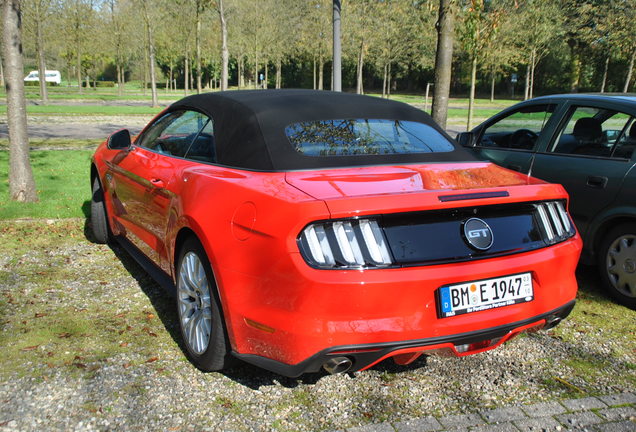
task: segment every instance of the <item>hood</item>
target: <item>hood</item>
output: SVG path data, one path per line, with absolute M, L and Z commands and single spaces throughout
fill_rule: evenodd
M 436 191 L 444 191 L 482 189 L 527 185 L 542 184 L 543 182 L 523 174 L 505 169 L 489 162 L 473 162 L 469 163 L 434 164 L 398 166 L 377 166 L 357 168 L 335 169 L 286 173 L 286 182 L 317 199 L 326 200 L 351 197 L 376 196 Z

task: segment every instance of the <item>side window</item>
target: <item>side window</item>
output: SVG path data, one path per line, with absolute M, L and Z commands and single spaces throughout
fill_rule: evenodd
M 492 124 L 485 129 L 477 142 L 477 146 L 483 147 L 509 149 L 526 150 L 534 150 L 539 137 L 544 128 L 556 107 L 554 104 L 544 104 L 525 107 L 516 111 Z
M 180 157 L 184 157 L 200 130 L 205 127 L 209 119 L 203 114 L 193 111 L 177 111 L 167 114 L 158 120 L 140 139 L 138 145 L 163 154 Z
M 623 132 L 618 139 L 613 152 L 612 156 L 619 158 L 630 159 L 632 158 L 636 149 L 636 118 L 632 117 Z
M 205 125 L 204 127 L 196 137 L 190 147 L 185 157 L 188 159 L 213 163 L 217 162 L 216 158 L 214 141 L 213 120 L 210 119 Z
M 603 108 L 578 106 L 571 109 L 567 121 L 550 148 L 550 152 L 576 155 L 629 158 L 633 150 L 633 141 L 630 145 L 630 126 L 633 122 L 633 118 L 627 114 Z

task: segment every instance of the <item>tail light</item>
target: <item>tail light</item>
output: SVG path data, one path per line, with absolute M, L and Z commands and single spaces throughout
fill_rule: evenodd
M 543 237 L 550 245 L 564 240 L 575 235 L 575 230 L 566 211 L 562 201 L 549 201 L 536 204 L 536 208 L 539 224 L 543 232 Z
M 329 269 L 340 268 L 352 268 L 383 267 L 390 266 L 393 262 L 385 237 L 376 220 L 370 219 L 353 219 L 315 223 L 308 225 L 302 232 L 298 240 L 301 252 L 305 260 L 314 267 Z

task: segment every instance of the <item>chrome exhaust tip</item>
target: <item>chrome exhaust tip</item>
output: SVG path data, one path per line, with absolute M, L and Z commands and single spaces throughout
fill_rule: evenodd
M 551 316 L 546 319 L 546 323 L 543 330 L 547 330 L 552 328 L 558 325 L 562 320 L 562 318 L 558 316 Z
M 343 357 L 333 357 L 328 360 L 323 364 L 323 368 L 330 374 L 337 374 L 347 372 L 351 368 L 352 364 L 351 358 Z

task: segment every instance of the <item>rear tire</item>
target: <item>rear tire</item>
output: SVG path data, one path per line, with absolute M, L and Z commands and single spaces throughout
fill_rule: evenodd
M 220 371 L 230 364 L 231 358 L 229 351 L 230 344 L 227 337 L 215 280 L 208 258 L 200 242 L 194 237 L 190 237 L 184 242 L 179 254 L 177 269 L 177 294 L 176 303 L 181 333 L 188 357 L 197 368 L 204 371 Z
M 92 189 L 91 210 L 91 226 L 96 243 L 105 244 L 110 240 L 110 232 L 108 224 L 108 220 L 104 200 L 104 194 L 98 178 L 96 176 L 93 181 Z
M 598 265 L 601 278 L 603 284 L 611 296 L 615 298 L 619 303 L 631 309 L 636 310 L 636 224 L 631 223 L 618 226 L 607 233 L 600 246 L 598 258 Z

